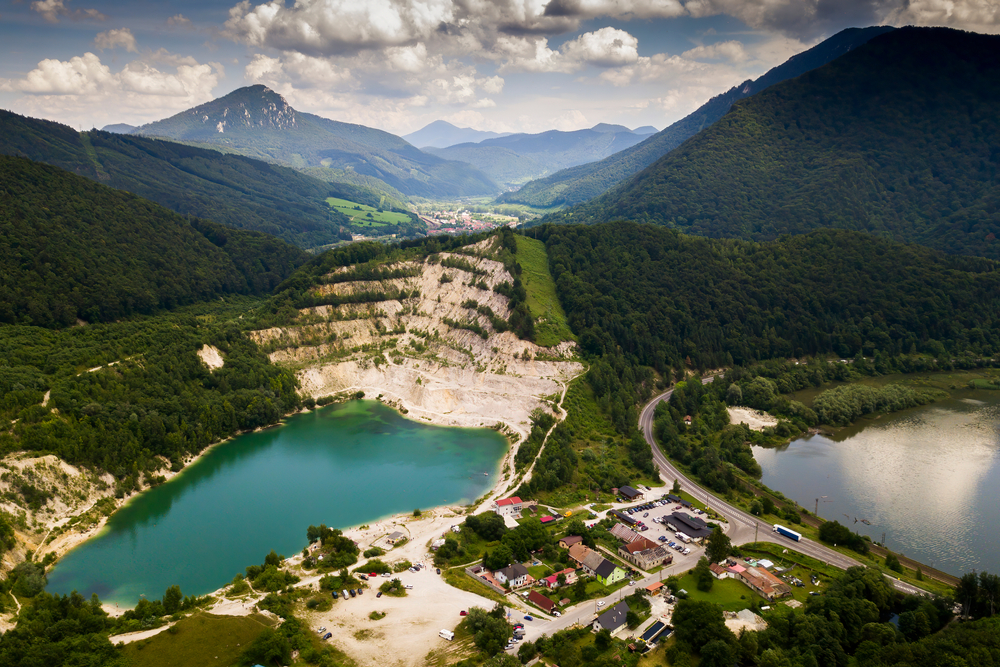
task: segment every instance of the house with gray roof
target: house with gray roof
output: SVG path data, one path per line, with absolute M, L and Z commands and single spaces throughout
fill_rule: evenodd
M 605 629 L 609 630 L 613 636 L 625 626 L 627 613 L 631 610 L 625 601 L 621 601 L 596 619 L 593 625 L 595 632 Z

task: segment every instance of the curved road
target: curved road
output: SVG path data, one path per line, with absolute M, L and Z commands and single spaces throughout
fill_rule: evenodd
M 673 393 L 672 389 L 653 398 L 644 408 L 639 419 L 639 426 L 652 451 L 654 460 L 659 468 L 661 477 L 670 485 L 674 479 L 678 480 L 683 489 L 725 517 L 729 525 L 727 533 L 734 545 L 744 544 L 756 541 L 769 542 L 784 546 L 841 569 L 862 564 L 857 561 L 806 537 L 797 542 L 774 533 L 772 525 L 762 522 L 756 517 L 712 495 L 678 471 L 656 445 L 653 434 L 653 418 L 656 406 L 662 401 L 668 400 Z M 926 594 L 920 589 L 886 575 L 896 589 L 907 594 Z M 714 377 L 702 378 L 703 385 L 713 381 Z

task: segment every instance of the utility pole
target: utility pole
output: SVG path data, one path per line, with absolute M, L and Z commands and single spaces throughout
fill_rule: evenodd
M 755 532 L 754 545 L 756 549 L 757 544 L 758 530 L 759 526 L 759 522 L 755 522 Z

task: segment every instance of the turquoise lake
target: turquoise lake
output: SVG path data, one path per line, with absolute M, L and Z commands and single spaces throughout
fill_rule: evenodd
M 491 488 L 508 445 L 505 438 L 492 430 L 438 427 L 414 422 L 375 401 L 352 401 L 293 416 L 281 427 L 237 437 L 214 448 L 169 482 L 141 494 L 112 516 L 102 533 L 68 553 L 51 571 L 47 588 L 50 593 L 97 593 L 103 601 L 132 607 L 141 595 L 158 600 L 168 586 L 179 584 L 184 594 L 203 595 L 224 585 L 250 564 L 260 564 L 271 549 L 290 557 L 307 545 L 306 530 L 310 524 L 342 528 L 374 521 L 394 513 L 475 500 Z

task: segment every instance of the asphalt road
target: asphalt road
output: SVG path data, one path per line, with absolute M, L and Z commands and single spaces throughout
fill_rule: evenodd
M 773 532 L 773 526 L 761 521 L 756 517 L 717 498 L 689 479 L 673 466 L 656 445 L 653 435 L 653 417 L 657 403 L 669 399 L 673 392 L 672 388 L 654 398 L 644 407 L 639 419 L 640 428 L 653 453 L 654 461 L 659 468 L 661 477 L 670 485 L 676 478 L 684 490 L 726 518 L 729 525 L 727 533 L 734 545 L 748 544 L 755 541 L 772 543 L 784 546 L 841 569 L 862 564 L 857 561 L 806 537 L 797 542 Z M 888 580 L 896 589 L 905 593 L 919 594 L 925 591 L 886 575 Z M 714 376 L 702 379 L 703 384 L 713 381 Z

